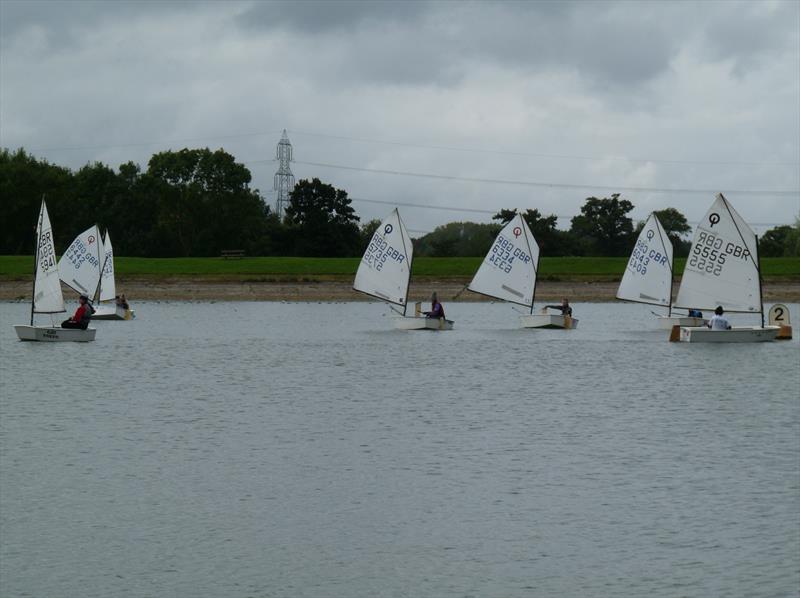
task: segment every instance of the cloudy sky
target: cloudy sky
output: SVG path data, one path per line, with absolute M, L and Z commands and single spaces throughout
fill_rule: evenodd
M 643 219 L 651 210 L 674 206 L 695 223 L 721 190 L 757 230 L 795 221 L 800 205 L 800 1 L 617 2 L 89 2 L 0 0 L 0 146 L 26 149 L 55 163 L 75 168 L 97 159 L 113 167 L 131 159 L 144 166 L 154 152 L 185 147 L 224 148 L 253 171 L 253 184 L 272 200 L 275 146 L 285 128 L 294 147 L 293 171 L 298 179 L 316 177 L 348 191 L 362 220 L 382 216 L 398 204 L 409 228 L 420 233 L 453 220 L 487 221 L 500 208 L 532 208 L 561 216 L 560 226 L 567 227 L 586 197 L 620 192 L 636 206 L 633 216 Z

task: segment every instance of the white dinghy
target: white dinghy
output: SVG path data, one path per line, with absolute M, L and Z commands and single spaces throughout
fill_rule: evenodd
M 413 248 L 411 240 L 400 218 L 399 212 L 396 208 L 379 226 L 366 249 L 358 268 L 353 286 L 355 290 L 377 298 L 394 305 L 402 306 L 404 311 L 393 318 L 394 327 L 404 330 L 452 330 L 454 321 L 441 318 L 431 318 L 420 315 L 418 308 L 413 316 L 407 315 L 407 302 L 413 256 Z
M 15 330 L 19 339 L 25 341 L 60 342 L 86 342 L 95 340 L 96 329 L 91 328 L 83 329 L 65 329 L 58 326 L 34 326 L 34 314 L 53 314 L 65 312 L 64 304 L 51 226 L 45 203 L 43 199 L 40 211 L 36 232 L 35 265 L 30 325 L 14 325 Z
M 764 326 L 764 318 L 758 246 L 758 238 L 721 193 L 720 193 L 696 229 L 690 253 L 675 303 L 677 308 L 694 308 L 713 311 L 717 306 L 721 306 L 725 312 L 761 314 L 761 326 L 732 327 L 728 330 L 712 330 L 706 327 L 680 327 L 678 335 L 675 327 L 670 339 L 685 342 L 760 342 L 774 340 L 780 330 L 780 326 Z
M 669 330 L 674 326 L 702 326 L 706 322 L 700 317 L 672 315 L 672 285 L 674 265 L 673 246 L 655 213 L 651 213 L 638 237 L 619 287 L 616 297 L 621 300 L 659 306 L 668 308 L 668 315 L 659 317 L 660 329 Z
M 100 280 L 99 294 L 96 299 L 95 312 L 92 316 L 92 320 L 129 320 L 135 317 L 135 312 L 122 306 L 115 304 L 116 292 L 114 258 L 113 250 L 109 234 L 107 230 L 103 240 L 104 258 L 104 264 Z
M 538 245 L 522 215 L 518 213 L 501 230 L 467 288 L 473 292 L 529 308 L 530 313 L 520 316 L 520 326 L 527 328 L 566 328 L 563 315 L 533 314 L 540 251 Z

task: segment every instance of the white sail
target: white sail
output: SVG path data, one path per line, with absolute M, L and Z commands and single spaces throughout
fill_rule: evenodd
M 357 290 L 388 302 L 400 305 L 406 305 L 413 249 L 411 240 L 400 218 L 399 212 L 396 208 L 380 225 L 374 234 L 363 256 L 356 274 L 353 288 Z
M 59 269 L 61 280 L 76 291 L 89 297 L 93 297 L 98 285 L 102 263 L 103 248 L 98 227 L 94 225 L 79 235 L 67 249 L 59 262 Z
M 518 213 L 514 218 L 503 227 L 468 287 L 469 290 L 510 302 L 532 307 L 537 273 L 539 254 L 539 247 L 522 215 Z
M 673 246 L 656 215 L 651 213 L 638 237 L 616 295 L 618 299 L 662 306 L 670 306 L 671 300 Z
M 712 310 L 719 306 L 730 312 L 761 312 L 761 304 L 757 241 L 754 233 L 723 196 L 719 194 L 696 230 L 678 294 L 674 307 Z
M 59 313 L 65 311 L 56 257 L 52 229 L 44 199 L 41 206 L 37 228 L 36 271 L 34 286 L 33 313 Z
M 110 239 L 110 235 L 107 230 L 103 240 L 104 254 L 103 258 L 104 264 L 100 284 L 100 288 L 99 301 L 104 301 L 114 299 L 116 295 L 113 248 Z

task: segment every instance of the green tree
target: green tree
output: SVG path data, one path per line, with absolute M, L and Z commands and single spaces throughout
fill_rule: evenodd
M 606 256 L 627 256 L 634 240 L 632 220 L 626 215 L 635 207 L 629 200 L 619 200 L 619 194 L 614 194 L 609 198 L 599 199 L 595 197 L 587 198 L 581 209 L 581 214 L 572 218 L 571 234 L 583 244 L 585 255 Z
M 787 225 L 782 225 L 771 229 L 765 232 L 759 239 L 759 252 L 761 257 L 780 257 L 788 254 L 789 245 L 788 241 L 791 237 L 794 227 Z
M 421 256 L 440 257 L 483 257 L 488 251 L 501 228 L 499 224 L 481 224 L 470 222 L 453 222 L 438 227 L 432 232 L 415 241 L 415 253 Z
M 233 156 L 221 149 L 214 151 L 201 149 L 160 152 L 149 160 L 147 175 L 153 179 L 158 190 L 159 206 L 154 237 L 157 243 L 157 253 L 164 255 L 204 256 L 217 255 L 224 248 L 241 248 L 251 252 L 261 242 L 268 210 L 258 192 L 250 189 L 251 174 L 245 166 L 236 162 Z
M 33 254 L 35 247 L 35 225 L 42 199 L 46 199 L 51 222 L 53 222 L 57 251 L 63 250 L 72 240 L 63 229 L 63 222 L 74 214 L 75 208 L 74 202 L 73 175 L 70 170 L 38 159 L 21 148 L 13 152 L 7 149 L 0 150 L 0 194 L 3 204 L 3 223 L 0 227 L 0 254 Z
M 800 215 L 795 219 L 795 224 L 786 236 L 784 243 L 784 251 L 783 255 L 787 257 L 800 257 Z
M 346 191 L 334 187 L 315 178 L 310 181 L 302 180 L 297 183 L 291 193 L 285 219 L 294 237 L 295 254 L 303 256 L 354 256 L 361 253 L 361 236 L 358 226 L 359 218 L 352 207 Z

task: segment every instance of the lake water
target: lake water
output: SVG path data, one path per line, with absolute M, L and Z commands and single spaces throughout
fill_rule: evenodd
M 18 343 L 11 325 L 28 322 L 28 303 L 0 303 L 0 596 L 372 597 L 485 596 L 797 596 L 800 588 L 800 341 L 716 346 L 668 342 L 646 305 L 579 304 L 575 331 L 520 330 L 513 310 L 506 304 L 446 304 L 457 329 L 445 333 L 393 331 L 386 307 L 378 304 L 162 303 L 136 303 L 136 321 L 97 323 L 97 342 L 86 344 Z M 791 305 L 797 334 L 800 305 Z

